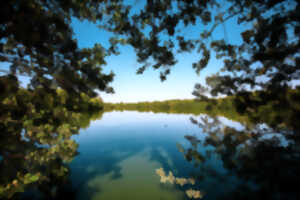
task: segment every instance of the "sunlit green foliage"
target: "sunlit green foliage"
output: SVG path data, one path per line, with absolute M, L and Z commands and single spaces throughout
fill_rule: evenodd
M 0 174 L 6 174 L 0 177 L 0 192 L 1 198 L 12 196 L 34 182 L 48 181 L 48 177 L 60 177 L 67 172 L 62 165 L 65 161 L 70 161 L 76 153 L 76 144 L 69 139 L 72 135 L 78 133 L 79 127 L 88 127 L 87 115 L 82 114 L 102 109 L 101 100 L 92 98 L 97 95 L 96 90 L 114 92 L 109 85 L 113 78 L 113 73 L 105 74 L 102 70 L 107 55 L 118 54 L 118 45 L 129 45 L 134 48 L 138 62 L 142 65 L 136 72 L 141 73 L 148 68 L 161 69 L 160 79 L 164 81 L 177 61 L 177 54 L 196 50 L 199 54 L 199 61 L 191 65 L 198 74 L 207 66 L 213 54 L 224 62 L 222 70 L 206 79 L 207 86 L 196 85 L 194 94 L 201 99 L 207 99 L 207 92 L 214 96 L 221 94 L 233 96 L 228 99 L 204 102 L 199 103 L 195 101 L 187 103 L 179 101 L 158 102 L 135 105 L 118 105 L 120 110 L 125 109 L 159 112 L 182 113 L 190 112 L 196 114 L 207 112 L 229 116 L 230 119 L 240 119 L 240 113 L 252 122 L 267 121 L 272 127 L 279 128 L 287 126 L 293 128 L 295 143 L 299 142 L 299 92 L 290 92 L 292 82 L 299 79 L 300 3 L 296 0 L 227 0 L 221 1 L 209 0 L 205 1 L 193 0 L 146 0 L 140 9 L 134 8 L 135 4 L 128 5 L 126 1 L 118 0 L 91 1 L 57 0 L 42 1 L 36 0 L 11 0 L 4 2 L 0 8 L 0 64 L 7 67 L 1 71 L 0 84 L 0 156 Z M 72 18 L 94 22 L 103 30 L 111 32 L 113 36 L 109 41 L 111 45 L 105 49 L 100 43 L 91 48 L 78 48 L 77 42 L 74 38 L 71 23 Z M 230 19 L 235 19 L 243 29 L 241 34 L 243 42 L 230 41 L 226 39 L 224 30 L 224 39 L 214 39 L 213 34 L 215 29 Z M 186 38 L 180 30 L 195 25 L 198 32 L 196 38 Z M 20 88 L 19 75 L 29 76 L 30 82 L 27 88 Z M 251 89 L 257 89 L 261 91 L 254 94 L 246 92 Z M 260 77 L 268 81 L 259 81 Z
M 90 7 L 98 4 L 97 2 L 85 4 L 79 2 L 63 1 L 12 1 L 5 2 L 0 9 L 1 26 L 0 35 L 0 58 L 1 66 L 7 66 L 7 70 L 1 71 L 0 84 L 0 120 L 0 153 L 1 157 L 0 164 L 0 198 L 17 198 L 18 194 L 25 191 L 35 184 L 41 192 L 45 192 L 50 189 L 43 186 L 46 184 L 55 186 L 66 179 L 68 173 L 68 169 L 65 163 L 71 161 L 77 153 L 77 144 L 70 137 L 78 133 L 80 128 L 89 126 L 90 117 L 101 111 L 103 107 L 102 99 L 95 97 L 95 89 L 109 92 L 113 90 L 107 84 L 112 81 L 113 74 L 102 74 L 100 66 L 105 64 L 104 58 L 107 54 L 100 44 L 88 49 L 79 49 L 70 26 L 71 16 L 86 19 L 92 20 L 96 17 L 94 8 Z M 30 82 L 27 88 L 20 88 L 19 75 L 29 76 Z
M 291 90 L 286 92 L 286 96 L 282 97 L 281 102 L 277 99 L 269 99 L 267 104 L 257 104 L 255 110 L 248 109 L 242 111 L 238 105 L 243 105 L 247 102 L 239 102 L 245 100 L 245 98 L 238 95 L 224 98 L 200 100 L 173 100 L 149 102 L 129 103 L 104 103 L 104 110 L 107 111 L 115 110 L 122 111 L 127 110 L 143 112 L 164 113 L 191 114 L 197 115 L 202 114 L 207 114 L 211 116 L 223 116 L 229 119 L 240 122 L 249 124 L 266 123 L 272 127 L 296 127 L 297 125 L 294 119 L 295 115 L 300 112 L 299 108 L 300 104 L 298 100 L 300 93 L 299 89 Z M 258 92 L 244 93 L 253 103 L 256 99 L 257 102 L 261 102 L 265 96 L 261 97 L 261 95 L 267 95 L 264 93 L 257 91 Z M 285 106 L 282 106 L 282 102 L 284 102 Z
M 43 88 L 31 89 L 26 89 L 19 87 L 16 77 L 11 75 L 0 77 L 0 87 L 2 91 L 0 98 L 1 121 L 0 126 L 1 133 L 0 138 L 0 153 L 1 157 L 0 164 L 0 198 L 9 198 L 13 197 L 18 193 L 23 192 L 29 187 L 35 183 L 40 187 L 44 184 L 50 184 L 64 179 L 68 173 L 68 169 L 65 163 L 69 162 L 73 159 L 77 152 L 78 144 L 71 139 L 71 135 L 78 134 L 80 128 L 88 126 L 92 116 L 94 118 L 100 117 L 99 112 L 103 107 L 102 101 L 98 98 L 91 98 L 83 94 L 79 96 L 72 96 L 62 89 L 50 90 L 44 90 Z

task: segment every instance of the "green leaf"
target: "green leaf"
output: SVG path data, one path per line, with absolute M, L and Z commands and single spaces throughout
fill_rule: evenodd
M 39 177 L 38 175 L 34 175 L 30 177 L 30 181 L 33 182 L 34 182 L 38 181 Z

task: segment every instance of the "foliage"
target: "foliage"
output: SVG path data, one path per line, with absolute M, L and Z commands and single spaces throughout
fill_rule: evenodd
M 203 114 L 207 114 L 211 116 L 223 116 L 229 119 L 250 125 L 250 124 L 254 125 L 258 123 L 265 123 L 274 128 L 279 127 L 287 127 L 292 128 L 296 127 L 297 120 L 294 120 L 295 110 L 299 113 L 299 103 L 298 99 L 300 93 L 299 89 L 288 90 L 286 96 L 282 97 L 280 102 L 277 98 L 267 100 L 268 104 L 260 105 L 262 106 L 257 105 L 255 112 L 251 110 L 242 112 L 239 106 L 244 98 L 241 98 L 240 95 L 214 99 L 212 98 L 204 100 L 173 100 L 149 102 L 129 103 L 104 103 L 104 111 L 119 110 L 117 111 L 129 110 L 143 112 L 165 113 L 188 114 L 192 114 L 196 115 Z M 261 95 L 265 95 L 265 93 L 259 91 L 244 93 L 253 103 L 255 99 L 261 100 Z M 294 109 L 286 109 L 286 107 L 293 108 Z M 280 106 L 284 102 L 285 106 Z
M 77 153 L 78 144 L 71 139 L 71 135 L 78 134 L 80 127 L 87 127 L 92 117 L 96 118 L 95 111 L 102 110 L 103 104 L 98 98 L 90 98 L 84 94 L 75 98 L 62 89 L 52 90 L 45 91 L 43 88 L 33 89 L 26 89 L 18 87 L 17 79 L 12 75 L 0 77 L 0 87 L 2 91 L 0 98 L 1 121 L 0 126 L 1 133 L 0 138 L 0 153 L 1 157 L 0 164 L 0 199 L 16 197 L 17 193 L 23 192 L 31 186 L 38 185 L 39 189 L 44 191 L 43 186 L 49 184 L 53 187 L 66 179 L 68 172 L 67 162 L 70 162 Z M 93 102 L 92 104 L 87 102 Z
M 105 63 L 105 57 L 112 54 L 118 54 L 118 45 L 131 45 L 135 50 L 138 60 L 143 65 L 137 72 L 141 73 L 150 66 L 156 69 L 162 68 L 161 79 L 165 79 L 171 68 L 176 62 L 176 54 L 198 50 L 201 55 L 199 62 L 193 64 L 197 74 L 208 65 L 213 51 L 219 59 L 224 60 L 224 65 L 221 71 L 207 79 L 207 86 L 196 85 L 194 94 L 200 98 L 204 98 L 206 90 L 213 95 L 225 94 L 238 96 L 237 105 L 239 112 L 257 113 L 257 108 L 266 105 L 270 105 L 268 101 L 275 99 L 279 101 L 280 106 L 293 110 L 293 118 L 299 117 L 299 110 L 290 105 L 286 105 L 284 101 L 292 81 L 299 79 L 299 13 L 299 2 L 295 0 L 289 1 L 269 1 L 229 0 L 222 2 L 212 0 L 204 1 L 188 0 L 190 1 L 149 0 L 137 8 L 122 0 L 102 1 L 50 1 L 10 1 L 1 8 L 0 56 L 0 60 L 8 65 L 10 74 L 23 74 L 31 77 L 30 88 L 34 89 L 38 88 L 51 89 L 61 88 L 73 95 L 83 93 L 92 97 L 96 95 L 95 89 L 113 92 L 108 85 L 112 80 L 113 74 L 104 75 L 101 68 Z M 99 44 L 87 49 L 79 49 L 75 40 L 72 36 L 72 29 L 70 25 L 72 17 L 88 20 L 95 23 L 102 29 L 114 33 L 110 40 L 111 46 L 106 49 Z M 232 41 L 213 39 L 214 30 L 229 19 L 235 19 L 241 28 L 242 44 Z M 197 38 L 186 38 L 178 29 L 201 25 Z M 246 94 L 249 89 L 261 89 L 260 98 L 252 99 Z M 259 81 L 258 78 L 263 78 L 269 81 Z M 28 24 L 27 19 L 32 19 Z
M 107 111 L 115 110 L 120 111 L 129 110 L 142 112 L 165 113 L 189 114 L 200 115 L 198 114 L 208 113 L 212 115 L 221 114 L 221 111 L 217 105 L 223 105 L 229 103 L 225 100 L 220 99 L 216 100 L 205 101 L 193 100 L 174 100 L 158 101 L 150 102 L 128 103 L 104 103 L 104 110 Z M 231 104 L 229 109 L 228 107 L 228 111 L 235 109 Z M 225 102 L 227 103 L 222 103 Z
M 110 91 L 112 89 L 107 84 L 112 81 L 113 74 L 106 75 L 101 72 L 100 66 L 106 63 L 104 58 L 107 54 L 104 49 L 100 44 L 96 44 L 93 48 L 87 49 L 78 49 L 77 42 L 73 37 L 73 33 L 70 25 L 72 16 L 77 17 L 81 19 L 85 18 L 91 20 L 94 18 L 96 8 L 90 7 L 100 3 L 92 2 L 81 4 L 77 1 L 39 1 L 35 0 L 25 1 L 26 0 L 18 1 L 14 0 L 8 2 L 1 8 L 0 57 L 0 61 L 8 65 L 10 74 L 20 74 L 30 76 L 31 80 L 30 87 L 34 89 L 39 87 L 48 88 L 55 88 L 60 87 L 70 93 L 76 93 L 83 92 L 89 95 L 95 96 L 94 89 Z
M 299 168 L 299 151 L 298 145 L 289 136 L 293 134 L 289 129 L 281 130 L 281 132 L 277 132 L 273 129 L 259 125 L 254 128 L 249 129 L 246 127 L 240 130 L 228 126 L 224 124 L 216 118 L 207 117 L 202 117 L 198 120 L 192 118 L 191 122 L 200 127 L 203 132 L 199 133 L 207 136 L 202 139 L 198 139 L 198 137 L 189 135 L 185 136 L 191 145 L 186 148 L 184 148 L 178 143 L 179 151 L 182 152 L 187 161 L 203 167 L 209 160 L 215 156 L 221 159 L 223 167 L 228 171 L 222 175 L 215 172 L 215 176 L 225 176 L 231 181 L 230 177 L 238 177 L 240 180 L 233 191 L 227 191 L 227 194 L 219 198 L 222 199 L 298 199 L 299 195 L 299 191 L 292 186 L 299 184 L 299 180 L 295 175 L 300 173 Z M 209 175 L 202 172 L 202 179 Z M 207 149 L 203 151 L 199 151 L 199 147 Z M 200 173 L 206 169 L 201 168 Z
M 210 87 L 210 91 L 214 96 L 220 93 L 229 95 L 243 91 L 248 87 L 258 87 L 264 90 L 276 91 L 286 87 L 290 81 L 299 79 L 299 16 L 297 12 L 300 6 L 298 1 L 294 0 L 269 1 L 229 0 L 222 2 L 211 0 L 203 1 L 191 0 L 187 1 L 149 0 L 137 8 L 122 0 L 100 1 L 59 1 L 55 0 L 43 2 L 35 0 L 23 1 L 10 1 L 1 8 L 1 61 L 10 63 L 10 73 L 24 73 L 32 76 L 32 86 L 58 85 L 68 91 L 81 91 L 92 94 L 94 89 L 111 91 L 107 84 L 112 80 L 112 75 L 102 75 L 100 66 L 105 64 L 104 57 L 113 53 L 118 53 L 118 45 L 130 45 L 135 49 L 138 61 L 144 65 L 137 72 L 141 73 L 150 66 L 156 69 L 163 68 L 161 75 L 163 81 L 170 72 L 170 67 L 177 62 L 176 57 L 177 53 L 190 52 L 195 49 L 202 55 L 199 62 L 193 64 L 193 68 L 199 72 L 208 65 L 213 50 L 224 62 L 223 72 L 207 78 L 207 83 Z M 70 24 L 72 17 L 84 19 L 97 23 L 100 28 L 111 32 L 115 35 L 110 39 L 111 47 L 107 50 L 99 44 L 90 49 L 78 49 L 76 42 L 72 37 L 72 31 Z M 244 42 L 237 45 L 235 41 L 215 40 L 211 39 L 215 29 L 230 19 L 235 19 L 242 28 L 241 36 Z M 202 29 L 196 28 L 199 33 L 196 39 L 187 38 L 178 30 L 199 23 Z M 256 76 L 262 76 L 268 78 L 268 82 L 259 82 Z M 28 23 L 27 18 L 33 19 Z
M 96 90 L 114 92 L 109 85 L 113 78 L 113 73 L 108 74 L 102 73 L 102 67 L 106 64 L 105 57 L 114 54 L 118 54 L 118 45 L 131 45 L 136 53 L 138 62 L 142 64 L 136 73 L 141 73 L 147 68 L 161 69 L 161 80 L 165 80 L 176 60 L 177 54 L 198 50 L 200 59 L 192 66 L 198 73 L 207 66 L 213 54 L 224 61 L 223 68 L 219 73 L 207 78 L 207 86 L 196 85 L 194 94 L 198 97 L 206 99 L 206 91 L 215 96 L 220 94 L 235 95 L 233 101 L 222 104 L 227 112 L 231 106 L 235 107 L 234 111 L 249 116 L 251 121 L 259 121 L 263 116 L 271 120 L 270 124 L 276 128 L 287 125 L 294 128 L 294 138 L 299 138 L 299 105 L 290 102 L 299 102 L 298 92 L 290 94 L 290 84 L 299 78 L 300 59 L 299 54 L 299 18 L 300 3 L 296 0 L 225 0 L 221 2 L 214 0 L 201 1 L 197 0 L 148 0 L 139 8 L 134 8 L 134 4 L 128 5 L 126 1 L 118 0 L 91 1 L 57 0 L 40 1 L 36 0 L 9 0 L 0 7 L 0 63 L 4 70 L 1 69 L 0 84 L 0 131 L 0 151 L 1 155 L 0 166 L 0 173 L 7 176 L 0 176 L 0 197 L 11 197 L 17 192 L 21 192 L 25 186 L 35 182 L 41 182 L 49 177 L 58 177 L 67 172 L 61 166 L 66 161 L 70 161 L 76 153 L 76 144 L 69 139 L 78 132 L 83 114 L 95 110 L 99 111 L 102 107 L 100 101 L 92 98 L 97 95 Z M 100 43 L 91 48 L 79 49 L 70 24 L 73 18 L 94 22 L 102 29 L 113 33 L 109 48 L 104 48 Z M 224 39 L 213 39 L 214 30 L 229 19 L 235 19 L 242 29 L 242 44 Z M 196 103 L 187 104 L 170 100 L 167 104 L 156 102 L 153 108 L 155 112 L 161 110 L 184 113 L 186 109 L 193 110 Z M 200 32 L 196 38 L 187 38 L 179 30 L 193 26 Z M 20 87 L 19 74 L 30 77 L 30 83 L 26 89 Z M 260 89 L 256 95 L 248 94 L 249 89 Z M 151 106 L 145 103 L 140 109 L 149 110 Z M 260 77 L 268 81 L 259 81 Z M 44 170 L 46 164 L 51 167 Z M 84 121 L 85 128 L 89 121 Z M 215 109 L 213 104 L 210 109 Z
M 49 193 L 49 187 L 44 186 L 48 184 L 53 187 L 62 182 L 66 181 L 68 170 L 66 163 L 71 161 L 77 152 L 77 144 L 72 140 L 71 135 L 78 134 L 80 127 L 88 127 L 91 116 L 96 117 L 103 108 L 102 100 L 96 97 L 95 89 L 112 93 L 112 88 L 108 85 L 112 80 L 114 74 L 104 74 L 101 67 L 106 63 L 104 59 L 109 53 L 98 43 L 92 48 L 79 49 L 70 26 L 72 17 L 94 21 L 96 17 L 100 17 L 101 14 L 95 14 L 99 6 L 99 2 L 93 1 L 82 4 L 78 1 L 51 1 L 23 0 L 19 1 L 13 0 L 5 3 L 0 9 L 0 60 L 1 64 L 0 89 L 0 131 L 0 198 L 17 198 L 18 194 L 37 184 L 39 192 Z M 29 77 L 30 82 L 27 88 L 20 87 L 20 75 Z

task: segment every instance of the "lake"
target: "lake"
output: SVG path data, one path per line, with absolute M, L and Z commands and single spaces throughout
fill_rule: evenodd
M 200 199 L 208 200 L 223 199 L 299 199 L 298 190 L 290 186 L 298 183 L 300 161 L 296 142 L 288 139 L 292 132 L 283 129 L 280 134 L 270 128 L 265 124 L 248 124 L 244 122 L 236 122 L 221 116 L 184 114 L 175 114 L 129 111 L 112 111 L 87 115 L 83 114 L 78 118 L 71 118 L 57 128 L 63 136 L 54 133 L 50 135 L 44 134 L 40 144 L 29 139 L 28 135 L 4 138 L 3 147 L 11 151 L 4 152 L 0 158 L 0 172 L 2 181 L 10 180 L 10 184 L 0 186 L 0 196 L 7 198 L 13 197 L 24 200 L 52 199 L 119 200 L 177 200 Z M 76 119 L 75 127 L 79 122 L 80 131 L 69 124 Z
M 182 148 L 187 148 L 191 145 L 185 138 L 186 135 L 193 135 L 200 139 L 204 139 L 205 135 L 200 128 L 191 123 L 190 117 L 194 115 L 176 114 L 163 114 L 143 113 L 131 111 L 115 112 L 104 113 L 102 119 L 93 121 L 88 128 L 81 130 L 80 135 L 73 137 L 79 145 L 79 154 L 70 164 L 72 187 L 76 194 L 77 199 L 108 199 L 112 200 L 123 199 L 134 200 L 147 199 L 151 200 L 158 199 L 169 200 L 189 199 L 185 192 L 190 189 L 199 190 L 205 199 L 214 199 L 232 191 L 238 181 L 235 177 L 228 176 L 227 172 L 222 166 L 221 160 L 216 156 L 205 162 L 205 164 L 194 166 L 194 163 L 186 160 L 183 154 L 178 147 L 178 143 Z M 190 184 L 181 185 L 168 182 L 164 183 L 160 183 L 160 177 L 155 171 L 161 167 L 167 174 L 170 170 L 175 177 L 187 178 L 192 177 L 202 177 L 201 181 L 196 180 L 194 185 Z M 199 147 L 198 151 L 204 151 L 204 147 Z M 235 126 L 240 126 L 236 122 Z

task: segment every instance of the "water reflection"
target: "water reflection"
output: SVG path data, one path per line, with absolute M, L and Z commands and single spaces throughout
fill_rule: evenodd
M 77 119 L 70 118 L 59 126 L 65 137 L 59 138 L 54 135 L 50 138 L 46 135 L 42 138 L 44 142 L 38 145 L 27 135 L 5 137 L 1 138 L 0 176 L 3 197 L 14 194 L 13 198 L 34 199 L 131 199 L 159 199 L 186 200 L 191 198 L 218 199 L 296 199 L 297 191 L 292 188 L 290 184 L 298 184 L 299 166 L 299 155 L 296 150 L 296 143 L 288 137 L 292 132 L 286 130 L 276 133 L 265 125 L 249 126 L 233 122 L 224 118 L 202 115 L 189 121 L 190 115 L 141 113 L 135 112 L 113 112 L 109 113 L 86 114 Z M 84 127 L 79 134 L 69 133 L 65 127 Z M 98 118 L 102 120 L 91 121 Z M 24 195 L 18 195 L 25 191 Z
M 201 163 L 202 168 L 205 162 L 212 156 L 216 156 L 222 161 L 222 165 L 227 172 L 225 177 L 232 176 L 238 179 L 235 189 L 227 191 L 220 199 L 298 199 L 299 195 L 298 191 L 294 186 L 300 183 L 298 176 L 300 173 L 300 165 L 299 152 L 296 145 L 297 142 L 289 139 L 294 132 L 287 130 L 274 130 L 265 125 L 260 124 L 255 127 L 248 127 L 238 130 L 221 122 L 218 117 L 201 116 L 198 120 L 191 118 L 191 122 L 196 125 L 201 129 L 200 134 L 205 134 L 205 140 L 200 140 L 195 136 L 188 135 L 184 137 L 190 142 L 190 147 L 184 148 L 178 145 L 179 151 L 183 153 L 187 161 L 192 162 Z M 217 169 L 211 168 L 214 172 L 216 177 L 223 177 Z M 202 180 L 209 176 L 209 173 L 202 173 Z M 199 151 L 199 147 L 202 149 L 207 147 L 207 151 Z
M 180 185 L 181 187 L 185 185 L 195 185 L 195 179 L 193 178 L 183 178 L 175 177 L 171 171 L 169 171 L 168 176 L 166 173 L 163 168 L 158 168 L 157 170 L 156 168 L 156 173 L 160 178 L 160 182 L 163 183 L 167 183 Z M 195 190 L 191 188 L 187 190 L 185 192 L 189 198 L 199 199 L 203 197 L 203 193 L 199 190 Z
M 115 112 L 111 113 L 105 113 L 102 120 L 94 122 L 91 127 L 76 138 L 80 145 L 78 149 L 80 153 L 70 165 L 72 173 L 71 177 L 74 188 L 79 191 L 77 199 L 118 199 L 181 199 L 189 199 L 185 193 L 185 188 L 182 188 L 178 185 L 168 185 L 160 183 L 160 179 L 154 171 L 158 168 L 163 168 L 174 173 L 177 177 L 183 177 L 189 175 L 193 168 L 180 155 L 175 146 L 178 141 L 184 142 L 183 137 L 186 131 L 192 132 L 196 132 L 197 128 L 190 126 L 187 115 L 174 115 L 143 113 L 128 112 Z M 116 120 L 124 118 L 126 122 Z M 136 121 L 137 118 L 141 120 Z
M 112 200 L 127 199 L 142 199 L 151 200 L 155 199 L 178 200 L 182 199 L 184 195 L 180 190 L 176 190 L 174 186 L 169 185 L 162 188 L 159 182 L 159 178 L 155 176 L 153 169 L 162 166 L 159 162 L 150 160 L 151 154 L 151 149 L 145 149 L 144 151 L 136 153 L 132 156 L 128 157 L 117 164 L 119 171 L 120 176 L 114 176 L 116 175 L 114 170 L 110 170 L 109 172 L 102 174 L 98 172 L 97 174 L 89 179 L 86 184 L 84 184 L 80 193 L 78 196 L 78 199 L 108 199 Z
M 71 197 L 63 187 L 69 180 L 70 171 L 68 165 L 77 154 L 78 144 L 70 138 L 75 134 L 78 134 L 80 128 L 87 127 L 92 119 L 101 118 L 102 113 L 82 113 L 74 112 L 65 109 L 63 114 L 57 116 L 46 111 L 48 117 L 46 120 L 41 113 L 32 114 L 32 118 L 28 120 L 25 119 L 15 122 L 24 126 L 14 126 L 6 120 L 1 124 L 0 147 L 0 152 L 1 156 L 0 163 L 0 199 L 57 199 L 67 195 Z

